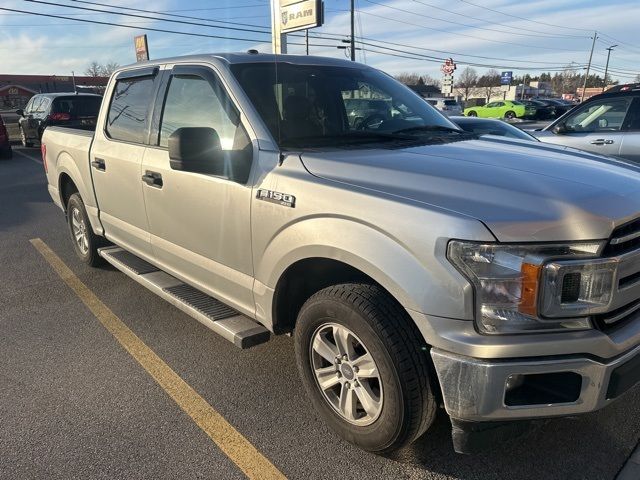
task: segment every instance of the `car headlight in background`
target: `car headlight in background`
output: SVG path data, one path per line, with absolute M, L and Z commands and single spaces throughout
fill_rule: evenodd
M 603 245 L 599 242 L 586 242 L 566 244 L 517 245 L 450 241 L 448 247 L 447 257 L 475 287 L 476 322 L 479 332 L 489 334 L 503 334 L 592 328 L 588 315 L 606 311 L 611 300 L 617 264 L 615 260 L 595 258 Z

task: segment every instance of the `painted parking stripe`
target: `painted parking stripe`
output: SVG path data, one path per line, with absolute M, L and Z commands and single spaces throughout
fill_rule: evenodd
M 22 157 L 30 160 L 41 165 L 42 165 L 42 161 L 37 158 L 31 156 L 27 154 L 20 150 L 13 148 L 13 153 L 14 155 L 18 155 Z
M 244 473 L 249 479 L 287 479 L 284 475 L 241 434 L 229 423 L 122 322 L 71 270 L 40 238 L 29 240 L 33 245 L 61 278 L 74 292 L 100 322 L 179 406 Z

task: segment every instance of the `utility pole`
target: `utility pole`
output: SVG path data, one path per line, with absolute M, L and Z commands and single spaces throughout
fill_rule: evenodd
M 307 29 L 305 29 L 305 39 L 306 55 L 309 55 L 309 30 Z
M 74 92 L 75 93 L 77 94 L 77 90 L 75 80 L 75 74 L 73 70 L 72 72 L 72 76 Z
M 585 78 L 583 83 L 583 87 L 580 101 L 582 102 L 584 101 L 585 91 L 591 65 L 595 44 L 597 37 L 597 31 L 594 32 L 594 33 L 592 45 L 589 58 L 588 65 L 586 71 Z
M 350 5 L 350 24 L 351 32 L 350 43 L 351 57 L 351 61 L 355 61 L 356 59 L 355 37 L 354 33 L 355 5 L 355 0 L 351 0 Z
M 614 48 L 618 46 L 617 44 L 606 48 L 607 52 L 608 51 L 607 55 L 607 59 L 605 69 L 603 85 L 602 92 L 604 92 L 606 87 L 607 79 L 608 68 L 611 52 Z

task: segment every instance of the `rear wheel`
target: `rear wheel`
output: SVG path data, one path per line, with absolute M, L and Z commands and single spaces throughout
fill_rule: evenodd
M 473 111 L 469 111 L 467 114 L 467 116 L 472 117 L 477 117 L 477 112 Z
M 298 317 L 295 333 L 297 362 L 304 384 L 314 406 L 330 427 L 346 440 L 366 450 L 379 453 L 391 452 L 411 442 L 427 430 L 435 417 L 436 406 L 429 380 L 429 360 L 427 348 L 419 331 L 399 305 L 381 287 L 365 284 L 342 284 L 327 288 L 313 295 L 303 306 Z
M 79 258 L 85 263 L 91 266 L 96 266 L 102 263 L 102 260 L 98 253 L 97 249 L 104 246 L 108 243 L 104 239 L 94 233 L 91 226 L 82 200 L 79 193 L 73 193 L 69 199 L 67 206 L 67 218 L 74 249 Z
M 505 119 L 507 120 L 511 120 L 515 118 L 516 118 L 516 116 L 515 112 L 511 111 L 507 111 L 504 116 Z

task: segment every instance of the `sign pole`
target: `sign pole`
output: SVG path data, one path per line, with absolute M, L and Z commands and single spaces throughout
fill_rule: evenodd
M 280 0 L 271 0 L 272 34 L 272 49 L 275 54 L 287 54 L 287 41 L 286 34 L 281 33 L 281 26 L 282 22 L 281 17 L 281 11 Z

